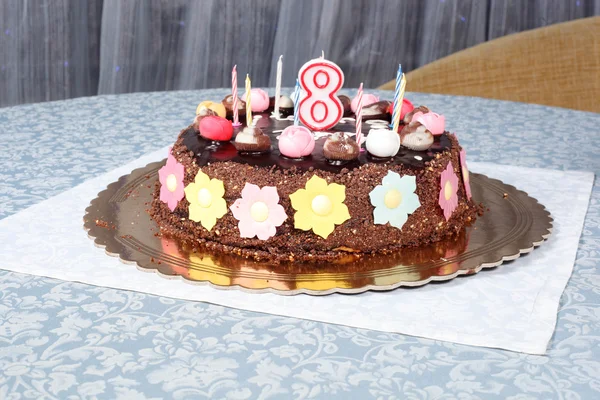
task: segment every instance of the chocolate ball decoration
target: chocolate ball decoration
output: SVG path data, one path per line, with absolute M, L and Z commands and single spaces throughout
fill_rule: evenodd
M 335 132 L 328 137 L 323 146 L 323 153 L 326 159 L 337 161 L 347 161 L 357 159 L 360 151 L 358 144 L 353 138 L 351 138 L 342 132 Z
M 432 133 L 423 125 L 419 122 L 414 122 L 409 125 L 404 127 L 400 136 L 401 145 L 412 150 L 419 151 L 424 151 L 428 149 L 432 145 L 434 141 L 434 137 Z
M 386 100 L 382 100 L 363 107 L 362 114 L 363 120 L 380 119 L 388 119 L 388 111 L 390 107 L 391 102 Z
M 294 104 L 292 99 L 289 97 L 284 95 L 280 97 L 279 106 L 281 110 L 290 113 L 292 113 L 294 108 Z
M 294 108 L 294 104 L 292 99 L 285 95 L 281 95 L 279 101 L 279 105 L 280 117 L 284 118 L 290 115 L 293 115 Z M 269 108 L 274 110 L 275 104 L 275 97 L 270 97 L 270 103 Z
M 239 153 L 265 153 L 271 150 L 271 141 L 269 136 L 265 135 L 261 129 L 257 127 L 246 127 L 237 134 L 234 143 L 234 145 Z
M 228 95 L 223 99 L 221 103 L 222 103 L 226 110 L 226 115 L 229 119 L 233 117 L 233 95 L 229 94 L 231 95 Z M 246 113 L 246 105 L 245 101 L 244 101 L 239 98 L 238 99 L 238 116 L 244 116 Z
M 344 112 L 343 111 L 343 116 L 346 117 L 350 116 L 352 114 L 351 105 L 351 98 L 345 95 L 339 95 L 338 97 L 342 104 Z

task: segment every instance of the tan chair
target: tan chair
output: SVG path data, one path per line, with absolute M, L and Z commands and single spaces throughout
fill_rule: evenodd
M 510 35 L 490 41 L 456 53 L 407 73 L 407 91 L 472 96 L 540 104 L 589 111 L 600 112 L 600 17 L 592 17 L 568 22 Z M 390 81 L 379 88 L 390 90 L 394 90 L 394 81 Z

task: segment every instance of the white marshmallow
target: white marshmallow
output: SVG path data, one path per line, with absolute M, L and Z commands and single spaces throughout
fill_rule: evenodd
M 386 157 L 392 157 L 396 155 L 400 148 L 400 136 L 394 131 L 387 129 L 371 129 L 368 134 L 366 140 L 366 148 L 368 152 L 374 156 L 383 158 Z

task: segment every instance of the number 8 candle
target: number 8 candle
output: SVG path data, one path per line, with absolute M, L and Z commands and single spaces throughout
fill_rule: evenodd
M 340 67 L 336 64 L 328 60 L 322 58 L 318 58 L 308 62 L 301 67 L 299 73 L 299 81 L 305 93 L 302 95 L 298 109 L 300 121 L 309 128 L 315 131 L 321 131 L 329 129 L 336 125 L 343 116 L 343 107 L 341 102 L 337 96 L 337 91 L 340 90 L 344 82 L 344 76 Z

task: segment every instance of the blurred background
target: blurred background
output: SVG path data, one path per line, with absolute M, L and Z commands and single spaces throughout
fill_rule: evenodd
M 369 88 L 375 88 L 394 78 L 398 63 L 402 63 L 404 71 L 411 71 L 464 49 L 515 33 L 600 14 L 600 0 L 348 0 L 34 0 L 1 0 L 0 5 L 0 107 L 83 96 L 143 91 L 183 90 L 231 86 L 231 66 L 237 64 L 239 74 L 250 73 L 254 87 L 274 86 L 276 59 L 284 55 L 283 86 L 292 86 L 299 67 L 306 61 L 320 55 L 323 49 L 327 58 L 339 64 L 346 74 L 345 87 L 357 87 L 361 81 Z M 451 70 L 441 67 L 450 76 L 467 76 L 479 73 L 467 68 Z M 586 28 L 592 39 L 600 35 L 596 25 Z M 438 82 L 439 88 L 450 87 L 444 82 Z M 409 92 L 420 88 L 411 86 L 409 74 Z M 503 49 L 494 49 L 491 54 L 503 53 Z

